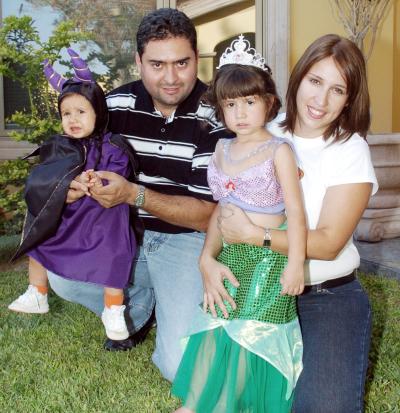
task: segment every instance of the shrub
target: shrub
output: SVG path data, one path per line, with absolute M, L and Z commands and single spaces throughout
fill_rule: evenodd
M 76 31 L 74 21 L 63 21 L 54 30 L 48 41 L 42 42 L 31 17 L 27 16 L 20 17 L 10 16 L 4 18 L 0 30 L 0 73 L 19 84 L 27 91 L 29 106 L 26 110 L 16 112 L 6 121 L 16 125 L 18 129 L 11 131 L 9 136 L 18 141 L 24 140 L 32 143 L 39 144 L 61 130 L 55 104 L 56 95 L 50 88 L 42 72 L 41 62 L 46 58 L 55 61 L 60 59 L 60 51 L 72 43 L 89 38 L 88 34 Z M 22 185 L 34 161 L 11 160 L 0 164 L 0 234 L 14 234 L 20 231 L 25 210 L 25 205 L 23 199 Z

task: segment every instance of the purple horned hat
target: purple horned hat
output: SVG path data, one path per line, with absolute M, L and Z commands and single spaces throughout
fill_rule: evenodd
M 71 60 L 75 74 L 72 79 L 73 81 L 85 83 L 89 83 L 94 82 L 93 76 L 88 67 L 86 62 L 72 49 L 68 47 L 67 52 L 71 56 Z M 68 80 L 56 72 L 50 63 L 48 58 L 41 63 L 44 65 L 43 70 L 46 77 L 52 87 L 59 92 L 62 90 L 64 83 Z

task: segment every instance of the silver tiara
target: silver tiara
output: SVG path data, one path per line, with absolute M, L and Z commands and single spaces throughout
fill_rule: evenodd
M 230 64 L 236 64 L 249 65 L 254 66 L 266 71 L 271 75 L 271 70 L 260 53 L 259 53 L 253 48 L 252 48 L 250 43 L 241 33 L 238 38 L 232 41 L 231 44 L 225 51 L 220 58 L 217 68 L 218 69 L 225 65 Z

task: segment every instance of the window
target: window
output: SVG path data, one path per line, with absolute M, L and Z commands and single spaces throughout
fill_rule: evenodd
M 136 77 L 133 54 L 136 47 L 135 38 L 137 27 L 144 14 L 158 7 L 166 7 L 170 6 L 171 1 L 163 0 L 110 0 L 93 4 L 92 0 L 81 0 L 81 7 L 77 9 L 70 6 L 71 1 L 65 0 L 56 0 L 51 2 L 52 6 L 42 6 L 43 2 L 39 0 L 0 0 L 0 19 L 12 15 L 20 16 L 29 15 L 33 18 L 42 40 L 46 40 L 57 23 L 64 19 L 72 19 L 78 22 L 78 28 L 90 31 L 95 35 L 93 41 L 87 42 L 81 47 L 77 45 L 71 45 L 78 49 L 83 58 L 94 58 L 90 62 L 96 69 L 96 73 L 111 73 L 115 80 L 112 86 L 124 83 Z M 27 107 L 27 94 L 17 82 L 13 82 L 9 79 L 0 77 L 0 137 L 8 135 L 6 131 L 16 126 L 5 121 L 16 110 L 21 110 Z M 55 64 L 56 70 L 62 71 L 62 67 Z

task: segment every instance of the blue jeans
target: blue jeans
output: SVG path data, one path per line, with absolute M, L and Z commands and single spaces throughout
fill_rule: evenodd
M 350 283 L 330 289 L 314 290 L 298 297 L 298 310 L 303 339 L 304 350 L 303 359 L 304 368 L 296 387 L 293 407 L 295 413 L 359 413 L 363 411 L 364 388 L 367 368 L 371 331 L 371 310 L 368 297 L 357 279 Z
M 183 352 L 179 341 L 186 333 L 198 306 L 203 301 L 203 288 L 201 274 L 198 268 L 198 260 L 204 241 L 205 233 L 197 233 L 168 234 L 151 231 L 145 231 L 143 244 L 140 248 L 134 265 L 131 283 L 125 290 L 126 300 L 128 306 L 130 318 L 128 324 L 131 334 L 141 328 L 149 318 L 155 305 L 157 325 L 156 344 L 152 359 L 165 378 L 172 381 L 180 362 Z M 66 300 L 80 304 L 100 315 L 103 309 L 103 288 L 98 285 L 69 280 L 48 272 L 49 282 L 55 293 Z

